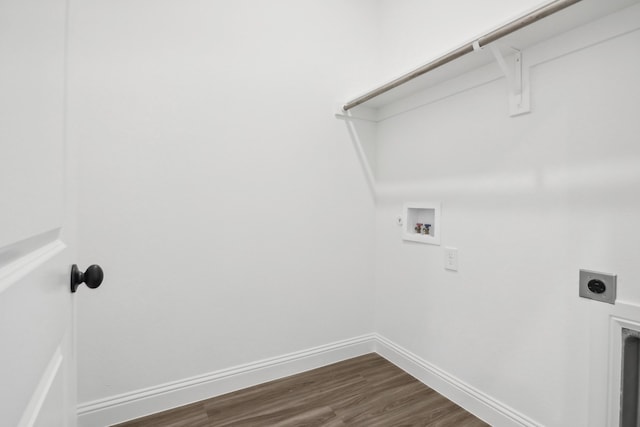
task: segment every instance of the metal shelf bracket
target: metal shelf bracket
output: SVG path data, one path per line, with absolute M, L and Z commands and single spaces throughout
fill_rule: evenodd
M 510 116 L 517 116 L 531 112 L 530 103 L 530 94 L 529 67 L 523 66 L 523 56 L 521 51 L 517 49 L 511 48 L 514 52 L 510 61 L 513 64 L 508 64 L 499 48 L 494 44 L 490 44 L 489 47 L 501 70 L 505 76 L 508 84 L 509 94 L 509 106 Z

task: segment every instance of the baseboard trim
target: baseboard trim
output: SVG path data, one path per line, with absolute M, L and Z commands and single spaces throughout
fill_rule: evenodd
M 410 374 L 423 383 L 491 425 L 505 427 L 540 427 L 541 425 L 530 418 L 439 368 L 384 337 L 376 333 L 376 352 L 383 357 L 406 372 Z
M 78 427 L 101 427 L 115 424 L 267 382 L 373 352 L 378 354 L 446 397 L 491 425 L 506 427 L 540 427 L 541 424 L 437 367 L 379 334 L 373 333 L 289 354 L 164 384 L 78 405 Z
M 78 408 L 78 427 L 101 427 L 115 424 L 231 392 L 352 358 L 374 352 L 376 343 L 376 334 L 369 334 L 301 351 L 217 371 L 202 375 L 80 404 Z

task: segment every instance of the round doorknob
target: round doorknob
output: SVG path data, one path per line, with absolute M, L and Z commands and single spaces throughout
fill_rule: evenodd
M 102 268 L 98 265 L 92 265 L 88 267 L 84 273 L 79 270 L 76 264 L 73 264 L 71 270 L 71 292 L 75 293 L 78 287 L 81 283 L 85 283 L 89 288 L 94 289 L 100 286 L 103 280 L 104 276 Z

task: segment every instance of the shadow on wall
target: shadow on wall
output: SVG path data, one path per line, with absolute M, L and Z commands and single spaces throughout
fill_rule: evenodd
M 582 190 L 605 192 L 613 195 L 618 191 L 640 186 L 640 159 L 630 158 L 615 158 L 594 160 L 574 165 L 545 166 L 529 171 L 505 171 L 494 173 L 483 173 L 417 180 L 379 181 L 376 177 L 376 138 L 377 124 L 366 120 L 344 117 L 345 124 L 370 189 L 374 198 L 397 200 L 405 200 L 418 197 L 442 197 L 455 195 L 469 197 L 485 197 L 489 195 L 511 197 L 520 197 L 535 194 L 544 194 L 565 197 L 568 192 L 577 193 Z

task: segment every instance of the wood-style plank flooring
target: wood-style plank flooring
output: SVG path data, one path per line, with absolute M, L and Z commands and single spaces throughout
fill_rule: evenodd
M 118 425 L 118 427 L 273 427 L 334 427 L 351 426 L 374 427 L 412 426 L 453 427 L 476 427 L 488 425 L 376 354 L 367 355 L 199 402 Z

